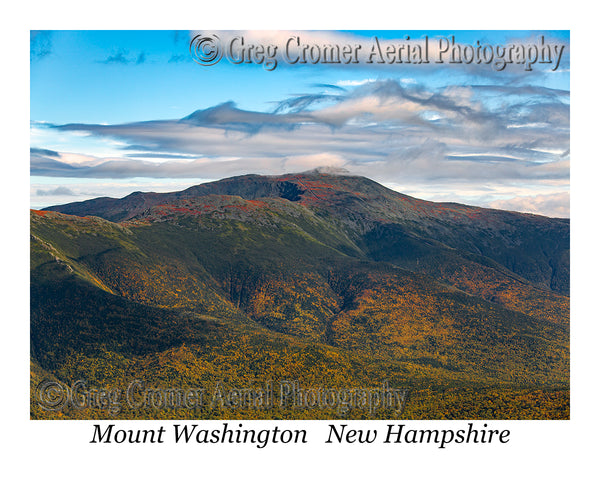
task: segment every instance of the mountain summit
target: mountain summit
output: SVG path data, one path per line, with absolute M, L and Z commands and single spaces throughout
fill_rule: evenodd
M 213 195 L 240 197 L 245 200 L 272 199 L 283 199 L 309 209 L 322 218 L 328 218 L 335 221 L 358 249 L 363 251 L 368 257 L 422 270 L 427 262 L 417 262 L 417 257 L 433 250 L 443 250 L 445 255 L 474 255 L 488 258 L 536 285 L 565 294 L 569 293 L 569 220 L 448 203 L 440 203 L 421 200 L 391 190 L 365 177 L 328 173 L 319 170 L 278 176 L 243 175 L 194 186 L 182 191 L 169 193 L 149 193 L 135 192 L 121 199 L 102 198 L 50 207 L 44 209 L 79 216 L 97 216 L 115 222 L 127 221 L 148 214 L 151 208 L 162 205 L 172 205 Z

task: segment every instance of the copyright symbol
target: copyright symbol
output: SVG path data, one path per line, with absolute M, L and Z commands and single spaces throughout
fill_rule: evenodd
M 35 394 L 39 406 L 43 409 L 51 411 L 57 411 L 61 410 L 68 400 L 68 392 L 66 387 L 55 381 L 45 380 L 38 384 Z
M 193 38 L 190 44 L 190 54 L 195 62 L 201 65 L 210 66 L 214 65 L 220 61 L 222 57 L 221 45 L 219 37 L 213 34 L 214 35 L 198 35 Z

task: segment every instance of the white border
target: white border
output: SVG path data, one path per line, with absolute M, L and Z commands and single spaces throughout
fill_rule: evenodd
M 308 478 L 379 478 L 383 475 L 458 478 L 589 478 L 597 469 L 595 464 L 597 416 L 595 411 L 598 392 L 595 355 L 599 321 L 593 300 L 597 296 L 594 278 L 598 270 L 597 221 L 598 186 L 596 145 L 591 142 L 597 139 L 597 39 L 591 11 L 577 19 L 574 4 L 507 1 L 492 4 L 483 2 L 380 2 L 364 4 L 316 1 L 290 2 L 229 2 L 218 8 L 215 3 L 169 1 L 164 3 L 114 1 L 88 2 L 62 0 L 50 2 L 33 1 L 19 4 L 16 14 L 4 8 L 2 31 L 3 60 L 3 93 L 7 107 L 1 116 L 3 137 L 9 148 L 4 150 L 4 181 L 11 185 L 3 194 L 3 246 L 2 304 L 5 308 L 2 360 L 4 386 L 2 400 L 5 472 L 16 471 L 21 475 L 40 474 L 47 478 L 76 476 L 88 478 L 177 478 L 184 475 L 194 478 L 217 475 L 223 478 Z M 29 421 L 28 274 L 24 266 L 28 261 L 28 252 L 29 38 L 29 29 L 207 29 L 372 29 L 571 29 L 572 62 L 572 245 L 572 400 L 570 421 L 487 422 L 497 428 L 511 428 L 511 443 L 500 447 L 451 445 L 442 451 L 431 445 L 416 447 L 385 445 L 337 447 L 317 441 L 298 447 L 256 449 L 252 445 L 221 448 L 193 445 L 89 445 L 93 421 Z M 296 428 L 308 428 L 314 437 L 321 437 L 327 422 L 289 422 Z M 447 428 L 448 422 L 418 422 L 419 428 Z M 158 425 L 156 421 L 125 423 L 146 428 Z M 254 428 L 262 428 L 270 422 L 251 422 Z M 365 427 L 374 428 L 372 420 Z M 176 422 L 159 422 L 167 426 Z

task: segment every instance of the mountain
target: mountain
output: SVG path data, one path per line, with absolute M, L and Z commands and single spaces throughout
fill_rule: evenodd
M 293 378 L 303 384 L 323 387 L 370 386 L 386 381 L 411 388 L 411 400 L 404 414 L 410 418 L 568 418 L 569 352 L 569 220 L 452 204 L 423 201 L 392 191 L 367 178 L 318 171 L 278 176 L 243 175 L 164 194 L 136 192 L 122 199 L 101 198 L 31 212 L 31 325 L 32 371 L 52 376 L 67 384 L 81 377 L 123 386 L 133 378 L 146 378 L 161 384 L 254 384 L 270 378 Z M 264 419 L 272 416 L 324 418 L 333 412 L 311 409 L 258 412 Z M 201 416 L 230 416 L 232 411 L 202 411 Z M 32 416 L 43 416 L 32 400 Z M 141 413 L 126 411 L 124 419 Z
M 308 208 L 338 224 L 358 247 L 377 260 L 388 260 L 394 262 L 413 262 L 416 268 L 416 257 L 433 242 L 435 251 L 444 246 L 461 253 L 490 259 L 536 285 L 564 294 L 569 293 L 569 220 L 448 203 L 438 203 L 421 200 L 398 193 L 364 177 L 318 173 L 304 173 L 279 176 L 244 175 L 191 187 L 183 191 L 170 193 L 149 193 L 135 192 L 122 199 L 102 198 L 46 208 L 46 210 L 81 216 L 98 216 L 114 222 L 126 221 L 147 212 L 152 207 L 171 204 L 209 195 L 238 196 L 246 200 L 265 198 L 281 198 Z

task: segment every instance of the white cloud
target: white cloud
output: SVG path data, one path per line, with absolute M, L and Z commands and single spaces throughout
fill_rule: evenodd
M 368 78 L 370 79 L 356 80 L 342 80 L 338 81 L 335 85 L 342 87 L 351 87 L 360 86 L 365 84 L 374 82 L 376 80 L 374 79 Z
M 553 194 L 544 194 L 529 196 L 518 196 L 513 198 L 502 200 L 497 200 L 489 204 L 489 207 L 506 210 L 511 210 L 530 213 L 546 215 L 547 216 L 568 218 L 570 215 L 570 195 L 567 191 Z
M 310 170 L 320 167 L 344 167 L 346 160 L 337 154 L 325 153 L 318 153 L 318 154 L 294 156 L 284 159 L 283 166 L 286 172 L 298 172 Z

